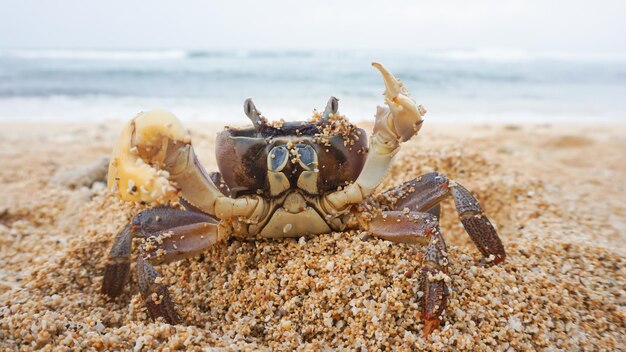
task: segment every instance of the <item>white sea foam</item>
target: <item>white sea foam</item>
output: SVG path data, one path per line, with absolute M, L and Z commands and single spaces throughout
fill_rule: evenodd
M 172 60 L 202 58 L 218 58 L 222 57 L 239 58 L 281 58 L 308 58 L 317 56 L 328 57 L 331 52 L 302 50 L 202 50 L 194 49 L 190 50 L 178 49 L 148 50 L 116 50 L 94 49 L 5 49 L 0 51 L 0 58 L 66 60 Z M 626 62 L 626 53 L 581 52 L 575 53 L 552 51 L 531 51 L 514 48 L 477 48 L 475 49 L 457 49 L 424 51 L 419 53 L 414 53 L 413 56 L 447 60 L 466 61 L 520 62 L 542 60 L 582 62 Z M 354 57 L 367 56 L 368 52 L 360 51 L 340 51 L 333 51 L 331 56 Z M 405 51 L 401 55 L 411 54 Z M 377 52 L 370 50 L 369 54 Z
M 8 50 L 0 51 L 0 57 L 22 59 L 57 60 L 166 60 L 183 59 L 187 57 L 188 53 L 183 50 L 69 50 L 47 49 L 17 49 L 15 50 Z
M 449 50 L 436 51 L 425 54 L 433 58 L 460 61 L 477 61 L 500 62 L 519 62 L 542 61 L 579 62 L 594 62 L 598 63 L 607 62 L 626 62 L 626 54 L 620 53 L 609 53 L 587 52 L 571 53 L 554 51 L 534 52 L 513 48 L 481 48 L 483 49 Z
M 170 109 L 183 118 L 213 121 L 238 120 L 241 116 L 241 104 L 246 97 L 253 97 L 258 107 L 270 118 L 303 119 L 309 116 L 314 108 L 322 109 L 331 94 L 340 98 L 340 110 L 355 120 L 371 119 L 376 104 L 381 104 L 382 83 L 379 74 L 368 65 L 373 60 L 381 61 L 400 77 L 418 101 L 429 109 L 429 118 L 441 121 L 494 122 L 540 122 L 626 119 L 626 58 L 618 54 L 590 54 L 534 53 L 509 49 L 411 51 L 354 51 L 164 50 L 76 50 L 0 49 L 0 121 L 23 120 L 101 121 L 110 118 L 127 119 L 138 111 L 158 107 Z

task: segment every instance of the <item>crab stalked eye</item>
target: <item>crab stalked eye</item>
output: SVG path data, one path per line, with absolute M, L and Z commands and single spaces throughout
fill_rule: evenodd
M 287 163 L 288 159 L 288 149 L 282 146 L 272 148 L 268 155 L 268 159 L 267 163 L 269 171 L 280 171 L 284 168 Z
M 295 146 L 298 148 L 299 160 L 300 165 L 306 170 L 310 171 L 316 169 L 318 162 L 317 155 L 315 151 L 311 146 L 299 144 Z

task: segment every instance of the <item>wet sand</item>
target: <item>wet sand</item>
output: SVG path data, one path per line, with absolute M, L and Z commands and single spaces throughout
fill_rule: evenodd
M 419 136 L 404 146 L 380 190 L 433 170 L 442 172 L 472 190 L 499 230 L 509 256 L 504 264 L 492 267 L 481 266 L 479 253 L 461 227 L 450 200 L 444 204 L 441 222 L 450 253 L 451 296 L 443 326 L 428 339 L 421 338 L 423 323 L 418 314 L 416 289 L 419 249 L 406 245 L 396 245 L 355 232 L 337 233 L 292 240 L 248 242 L 226 241 L 198 257 L 160 267 L 185 324 L 174 326 L 150 320 L 133 281 L 116 301 L 99 294 L 106 256 L 116 232 L 143 207 L 117 201 L 98 178 L 84 177 L 81 172 L 91 163 L 93 175 L 99 176 L 97 161 L 108 155 L 121 124 L 48 125 L 0 124 L 0 132 L 0 314 L 0 350 L 175 350 L 198 350 L 209 347 L 237 350 L 310 350 L 328 348 L 459 350 L 609 350 L 626 350 L 626 144 L 625 125 L 443 125 L 427 121 Z M 215 170 L 213 138 L 221 126 L 197 124 L 189 126 L 199 158 L 208 170 Z

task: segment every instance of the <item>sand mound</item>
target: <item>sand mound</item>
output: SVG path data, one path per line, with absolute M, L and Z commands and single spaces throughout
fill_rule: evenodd
M 21 140 L 1 143 L 2 151 L 26 154 L 32 163 L 24 164 L 9 158 L 0 176 L 7 194 L 0 204 L 0 345 L 1 349 L 94 349 L 98 350 L 197 349 L 208 346 L 236 349 L 276 349 L 280 350 L 334 348 L 458 350 L 599 349 L 617 350 L 626 348 L 623 341 L 626 327 L 624 231 L 623 189 L 601 179 L 587 188 L 562 185 L 575 183 L 553 178 L 552 168 L 542 168 L 529 158 L 549 140 L 560 137 L 559 132 L 543 131 L 547 137 L 528 142 L 526 128 L 491 128 L 479 135 L 462 134 L 457 130 L 436 129 L 427 141 L 412 141 L 401 153 L 382 189 L 436 169 L 472 190 L 499 229 L 509 255 L 505 264 L 491 268 L 479 265 L 480 255 L 461 228 L 451 202 L 444 204 L 442 221 L 444 236 L 450 245 L 452 292 L 444 325 L 427 340 L 421 337 L 422 322 L 417 313 L 416 288 L 419 249 L 369 238 L 358 232 L 335 233 L 297 240 L 246 242 L 232 240 L 220 244 L 198 257 L 161 267 L 185 324 L 176 326 L 150 321 L 134 283 L 114 302 L 99 293 L 105 258 L 114 235 L 142 207 L 121 203 L 108 194 L 101 183 L 72 190 L 49 181 L 50 175 L 89 164 L 107 151 L 113 131 L 106 129 L 97 133 L 99 140 L 84 151 L 85 134 L 69 127 L 67 141 L 50 140 L 29 151 L 27 147 L 47 132 L 23 132 Z M 606 159 L 593 164 L 595 169 L 609 170 L 616 177 L 624 177 L 626 165 Z M 211 154 L 210 138 L 199 137 L 200 156 Z M 85 157 L 81 160 L 58 154 L 55 148 L 61 146 Z M 604 192 L 605 201 L 587 209 L 598 192 Z M 617 145 L 592 144 L 600 149 L 624 147 L 622 138 Z M 514 148 L 499 148 L 506 143 L 516 143 Z M 596 150 L 576 149 L 593 155 Z M 564 156 L 555 152 L 554 163 Z M 203 159 L 209 168 L 215 162 Z

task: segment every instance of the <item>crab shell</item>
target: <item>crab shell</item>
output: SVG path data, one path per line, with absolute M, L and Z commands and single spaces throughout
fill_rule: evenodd
M 325 194 L 355 181 L 362 171 L 367 154 L 368 143 L 365 131 L 355 127 L 349 137 L 350 143 L 346 143 L 347 138 L 341 135 L 320 137 L 320 125 L 309 122 L 287 122 L 279 128 L 263 124 L 258 129 L 253 126 L 241 128 L 228 128 L 217 134 L 216 147 L 216 158 L 222 178 L 231 191 L 231 196 L 236 197 L 246 194 L 262 194 L 268 196 L 278 196 L 297 185 L 300 190 L 312 196 Z M 304 145 L 314 148 L 317 164 L 313 171 L 303 170 L 293 158 L 280 173 L 286 176 L 277 175 L 269 167 L 272 150 L 277 147 L 289 146 Z M 285 177 L 290 183 L 276 191 L 272 188 L 273 177 Z M 305 177 L 309 178 L 315 182 L 304 181 Z

